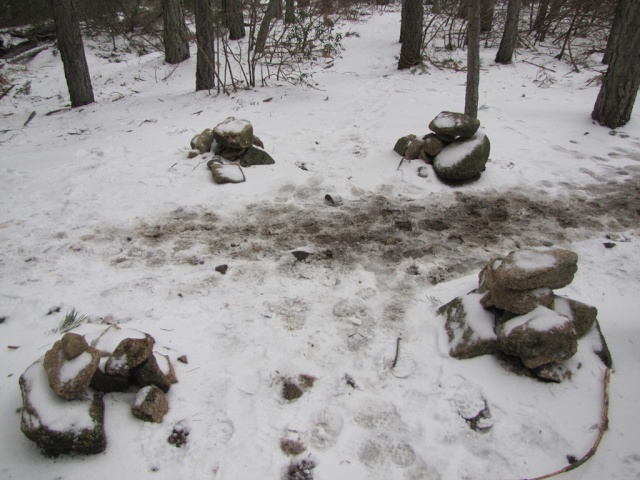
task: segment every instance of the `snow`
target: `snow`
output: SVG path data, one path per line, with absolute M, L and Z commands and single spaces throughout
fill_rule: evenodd
M 503 333 L 507 336 L 516 328 L 525 325 L 530 329 L 540 331 L 547 331 L 558 328 L 562 328 L 566 323 L 570 321 L 569 318 L 555 311 L 540 305 L 532 311 L 526 314 L 517 317 L 505 323 L 503 327 Z
M 555 257 L 551 254 L 543 251 L 525 250 L 516 251 L 512 256 L 512 263 L 508 266 L 522 271 L 533 272 L 553 268 L 557 262 Z
M 493 314 L 483 308 L 480 303 L 480 299 L 485 295 L 471 293 L 461 297 L 463 310 L 466 312 L 465 323 L 473 330 L 473 335 L 468 341 L 472 342 L 476 340 L 486 340 L 495 339 L 496 335 L 494 330 L 495 324 L 495 320 Z M 451 348 L 455 349 L 463 339 L 464 330 L 456 327 L 453 340 L 451 342 Z
M 239 134 L 251 124 L 247 120 L 231 117 L 215 127 L 215 130 L 221 134 Z
M 478 287 L 477 271 L 493 257 L 549 243 L 579 253 L 578 275 L 560 294 L 595 306 L 614 360 L 609 427 L 594 458 L 561 479 L 636 478 L 640 473 L 640 419 L 637 414 L 640 329 L 637 320 L 640 273 L 637 213 L 629 214 L 640 172 L 640 113 L 636 111 L 628 125 L 612 133 L 589 119 L 598 90 L 592 69 L 579 71 L 545 53 L 521 50 L 512 67 L 494 65 L 495 48 L 481 49 L 480 120 L 492 144 L 491 159 L 478 182 L 454 188 L 416 174 L 422 161 L 402 162 L 392 149 L 396 139 L 411 132 L 422 135 L 437 112 L 463 110 L 465 73 L 430 68 L 423 74 L 397 70 L 399 12 L 373 10 L 368 19 L 343 26 L 359 34 L 345 37 L 342 57 L 317 69 L 318 90 L 273 82 L 269 87 L 220 95 L 193 91 L 196 53 L 174 70 L 156 53 L 111 63 L 86 49 L 98 103 L 46 116 L 66 104 L 67 94 L 60 58 L 47 49 L 21 68 L 6 65 L 1 72 L 19 86 L 31 79 L 31 96 L 6 96 L 0 103 L 0 190 L 0 317 L 8 317 L 0 326 L 0 421 L 5 427 L 0 438 L 0 477 L 37 479 L 90 477 L 101 471 L 125 480 L 143 477 L 205 479 L 279 478 L 292 459 L 280 451 L 280 439 L 300 436 L 316 463 L 315 480 L 432 478 L 485 480 L 529 478 L 565 467 L 567 455 L 582 456 L 594 443 L 601 414 L 604 367 L 592 351 L 600 345 L 594 330 L 579 340 L 578 354 L 566 363 L 574 374 L 561 384 L 544 384 L 506 371 L 491 355 L 467 360 L 452 360 L 439 306 Z M 168 393 L 170 409 L 162 424 L 152 425 L 131 418 L 132 392 L 105 394 L 105 427 L 109 442 L 106 453 L 88 458 L 45 459 L 20 431 L 18 376 L 60 337 L 52 332 L 72 306 L 92 319 L 75 330 L 91 341 L 111 322 L 131 331 L 148 332 L 156 339 L 156 350 L 171 357 L 179 382 Z M 187 158 L 191 137 L 232 115 L 248 118 L 277 164 L 248 168 L 245 184 L 215 186 L 204 157 Z M 493 426 L 486 434 L 472 431 L 458 411 L 480 407 L 480 396 L 487 401 Z M 318 379 L 298 400 L 282 399 L 282 379 L 310 374 Z M 173 426 L 187 421 L 191 430 L 185 447 L 177 448 L 167 442 Z M 556 82 L 543 89 L 534 82 L 539 69 L 523 60 L 551 67 Z M 509 208 L 509 217 L 501 222 L 487 216 L 486 206 Z M 315 254 L 299 263 L 290 252 L 304 244 Z M 124 334 L 113 333 L 99 349 L 113 350 Z M 482 209 L 484 226 L 464 229 Z M 397 230 L 394 221 L 409 218 L 414 229 Z M 605 250 L 606 235 L 626 239 Z M 445 224 L 439 231 L 427 228 L 432 216 Z M 326 204 L 326 195 L 343 200 L 340 206 Z M 220 264 L 230 265 L 224 276 L 214 270 Z M 62 306 L 62 313 L 45 314 L 54 306 Z M 392 370 L 399 338 L 398 363 Z M 189 364 L 175 361 L 185 354 Z M 37 115 L 23 128 L 31 112 Z
M 138 407 L 142 405 L 147 397 L 149 393 L 149 391 L 154 387 L 151 385 L 149 385 L 138 390 L 137 394 L 136 394 L 134 402 L 134 406 Z
M 92 337 L 87 337 L 88 342 L 99 351 L 110 354 L 115 350 L 122 340 L 129 338 L 134 339 L 142 339 L 146 338 L 146 334 L 138 330 L 132 329 L 120 328 L 116 326 L 111 326 L 102 332 L 98 332 L 98 337 L 92 340 Z M 112 361 L 116 361 L 115 357 Z
M 222 176 L 234 182 L 242 182 L 245 178 L 244 174 L 242 170 L 238 165 L 232 164 L 224 164 L 216 167 Z
M 457 126 L 461 123 L 459 119 L 449 114 L 442 112 L 435 117 L 433 121 L 435 127 L 443 129 L 446 128 L 452 128 Z
M 465 158 L 477 147 L 483 144 L 486 136 L 484 132 L 479 129 L 471 138 L 456 142 L 447 146 L 438 154 L 434 160 L 438 165 L 444 168 L 448 168 L 457 164 Z
M 50 389 L 43 363 L 43 357 L 31 365 L 24 373 L 24 377 L 30 390 L 30 403 L 38 414 L 41 424 L 54 431 L 69 431 L 78 432 L 85 429 L 94 429 L 94 423 L 89 413 L 91 401 L 68 401 L 60 398 Z M 29 415 L 32 422 L 37 422 L 37 418 Z
M 67 360 L 63 362 L 59 373 L 59 379 L 61 383 L 68 383 L 77 377 L 79 373 L 92 363 L 93 359 L 91 353 L 85 351 L 77 357 L 71 360 Z M 61 356 L 62 352 L 60 352 Z

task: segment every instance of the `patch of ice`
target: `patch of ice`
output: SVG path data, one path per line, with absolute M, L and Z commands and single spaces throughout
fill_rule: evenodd
M 546 307 L 540 305 L 533 310 L 533 311 L 510 320 L 504 325 L 504 334 L 508 336 L 516 328 L 526 324 L 528 328 L 539 331 L 546 331 L 563 327 L 566 323 L 570 321 L 567 317 Z
M 59 374 L 59 379 L 61 383 L 68 383 L 77 377 L 80 372 L 90 365 L 93 360 L 91 353 L 85 351 L 77 357 L 71 360 L 63 361 Z M 61 351 L 59 355 L 63 355 Z
M 29 390 L 29 402 L 38 414 L 42 424 L 51 430 L 64 432 L 69 431 L 78 432 L 85 429 L 94 429 L 94 422 L 89 414 L 91 402 L 83 401 L 67 401 L 57 396 L 50 388 L 46 372 L 43 365 L 43 357 L 27 369 L 23 375 Z M 23 411 L 24 415 L 28 416 L 27 420 L 33 425 L 37 425 L 38 419 Z
M 474 136 L 466 140 L 453 143 L 444 148 L 436 157 L 434 161 L 438 164 L 439 167 L 448 168 L 455 166 L 471 153 L 476 147 L 483 144 L 485 138 L 485 134 L 479 130 Z

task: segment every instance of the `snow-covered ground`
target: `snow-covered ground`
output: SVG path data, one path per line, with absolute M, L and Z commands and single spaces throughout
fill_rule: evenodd
M 479 182 L 453 188 L 441 183 L 431 171 L 426 179 L 416 174 L 423 161 L 402 162 L 392 148 L 399 136 L 427 133 L 427 123 L 443 110 L 463 110 L 465 74 L 431 68 L 424 74 L 397 71 L 399 12 L 375 12 L 364 21 L 344 26 L 356 34 L 344 40 L 345 50 L 330 68 L 318 68 L 319 90 L 277 84 L 228 96 L 194 92 L 195 56 L 172 70 L 157 53 L 110 64 L 87 50 L 97 103 L 79 109 L 44 115 L 65 105 L 67 96 L 60 59 L 47 49 L 23 68 L 2 71 L 20 85 L 30 79 L 31 95 L 0 100 L 0 188 L 0 362 L 0 477 L 8 479 L 93 478 L 220 479 L 279 478 L 292 460 L 280 450 L 281 439 L 301 439 L 309 448 L 298 457 L 315 461 L 314 479 L 380 479 L 503 480 L 535 477 L 565 467 L 568 455 L 580 459 L 596 440 L 601 413 L 604 367 L 593 351 L 593 335 L 585 337 L 570 364 L 574 375 L 560 384 L 546 384 L 506 371 L 493 356 L 461 361 L 450 358 L 442 319 L 435 308 L 477 287 L 477 272 L 491 256 L 527 246 L 553 245 L 577 251 L 580 266 L 573 284 L 557 292 L 595 306 L 615 364 L 610 383 L 610 425 L 595 457 L 563 479 L 640 478 L 640 384 L 636 370 L 640 364 L 640 262 L 640 111 L 616 133 L 594 124 L 589 117 L 599 87 L 586 84 L 595 72 L 576 73 L 553 57 L 523 52 L 512 66 L 493 65 L 494 49 L 483 50 L 479 117 L 492 146 L 491 159 Z M 45 459 L 20 431 L 19 376 L 61 336 L 53 332 L 71 307 L 92 318 L 75 331 L 92 337 L 110 322 L 148 332 L 173 361 L 180 381 L 169 392 L 170 410 L 162 424 L 147 424 L 132 417 L 130 407 L 136 392 L 106 395 L 107 452 L 87 458 Z M 186 158 L 191 137 L 230 116 L 248 119 L 277 164 L 245 169 L 246 184 L 214 185 L 204 157 Z M 461 414 L 483 406 L 486 398 L 493 428 L 484 434 L 470 429 Z M 298 400 L 282 399 L 283 381 L 311 375 L 316 380 Z M 177 423 L 190 430 L 187 446 L 177 448 L 166 441 Z M 298 248 L 314 254 L 301 263 L 290 253 Z M 552 79 L 540 87 L 541 71 Z M 227 263 L 226 276 L 214 269 Z M 189 364 L 175 362 L 185 354 Z M 23 128 L 32 111 L 37 115 Z

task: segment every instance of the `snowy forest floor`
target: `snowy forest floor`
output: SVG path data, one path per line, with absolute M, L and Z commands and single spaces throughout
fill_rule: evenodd
M 370 17 L 341 27 L 358 33 L 345 39 L 343 55 L 316 70 L 317 90 L 279 84 L 227 96 L 195 91 L 195 55 L 172 72 L 159 52 L 112 63 L 86 48 L 97 102 L 82 108 L 45 115 L 64 106 L 67 96 L 60 59 L 48 48 L 25 65 L 4 67 L 3 74 L 19 84 L 30 80 L 31 94 L 5 97 L 0 104 L 0 327 L 0 418 L 4 427 L 0 442 L 0 477 L 9 479 L 150 478 L 225 479 L 280 478 L 292 459 L 280 450 L 281 438 L 301 439 L 309 448 L 297 458 L 313 459 L 315 479 L 520 479 L 548 473 L 567 465 L 567 456 L 580 457 L 594 444 L 601 413 L 604 366 L 592 350 L 593 335 L 583 338 L 577 355 L 568 362 L 574 375 L 560 384 L 545 384 L 510 372 L 491 356 L 461 361 L 450 358 L 442 319 L 435 308 L 476 287 L 478 270 L 492 257 L 522 247 L 551 245 L 574 250 L 581 256 L 575 282 L 557 293 L 594 305 L 614 360 L 609 428 L 595 458 L 562 479 L 640 478 L 640 422 L 636 411 L 640 388 L 636 370 L 640 362 L 639 290 L 640 286 L 640 114 L 636 112 L 627 126 L 612 132 L 589 119 L 599 87 L 588 83 L 595 72 L 574 72 L 569 65 L 537 52 L 521 51 L 512 66 L 494 65 L 495 49 L 482 49 L 479 118 L 492 146 L 490 161 L 479 181 L 455 188 L 416 173 L 422 161 L 402 162 L 392 149 L 399 136 L 426 133 L 429 121 L 443 110 L 461 111 L 464 104 L 465 73 L 429 68 L 423 73 L 396 70 L 400 13 L 374 11 Z M 94 457 L 47 459 L 21 434 L 19 375 L 60 337 L 54 330 L 71 307 L 91 318 L 76 331 L 92 336 L 111 322 L 148 332 L 175 364 L 179 381 L 169 392 L 170 411 L 162 424 L 145 424 L 130 416 L 133 393 L 105 395 L 108 450 Z M 246 184 L 214 185 L 204 157 L 187 158 L 190 138 L 230 116 L 248 119 L 277 164 L 245 168 Z M 485 400 L 492 414 L 489 433 L 472 431 L 459 412 Z M 301 375 L 317 379 L 299 400 L 282 399 L 282 383 Z M 166 442 L 177 422 L 190 429 L 189 442 L 181 449 Z M 301 263 L 290 253 L 298 248 L 313 254 Z M 392 369 L 398 337 L 402 339 L 396 367 Z M 226 276 L 213 269 L 227 263 Z M 175 363 L 180 355 L 188 356 L 188 364 Z

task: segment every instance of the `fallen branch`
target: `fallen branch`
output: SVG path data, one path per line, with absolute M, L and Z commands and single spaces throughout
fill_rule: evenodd
M 401 337 L 398 337 L 397 339 L 395 356 L 394 360 L 392 364 L 391 369 L 393 369 L 395 368 L 398 361 L 400 349 L 400 345 Z
M 29 116 L 27 120 L 23 125 L 23 128 L 27 126 L 33 119 L 36 115 L 36 113 L 34 110 Z
M 603 406 L 598 436 L 594 444 L 588 452 L 580 459 L 561 469 L 549 474 L 533 478 L 526 480 L 543 480 L 576 469 L 588 461 L 592 457 L 594 456 L 599 445 L 608 426 L 608 420 L 609 398 L 608 390 L 610 379 L 610 369 L 606 367 L 603 384 Z
M 550 71 L 554 73 L 556 73 L 557 72 L 553 69 L 537 64 L 534 63 L 526 60 L 522 60 L 523 63 L 526 63 L 535 66 L 544 70 Z
M 3 92 L 0 95 L 0 100 L 1 100 L 17 85 L 13 84 Z

